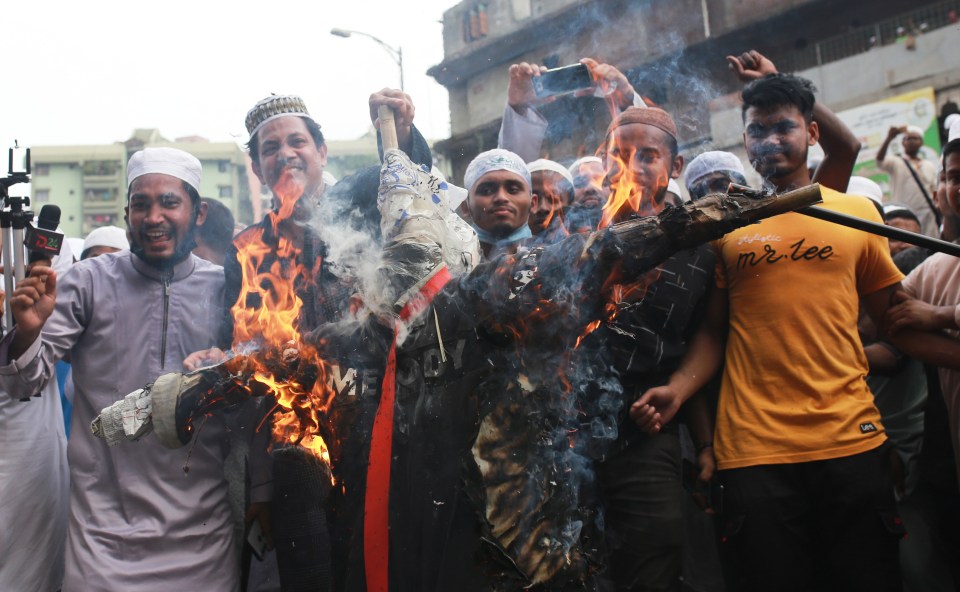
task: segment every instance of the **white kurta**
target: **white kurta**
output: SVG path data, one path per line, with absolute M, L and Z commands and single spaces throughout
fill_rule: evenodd
M 61 403 L 56 380 L 50 380 L 39 391 L 19 392 L 0 388 L 0 528 L 4 534 L 0 535 L 0 590 L 57 590 L 62 581 L 69 481 L 66 454 L 66 441 Z M 66 272 L 73 263 L 73 255 L 66 244 L 60 257 L 54 258 L 53 266 L 59 275 Z M 28 401 L 20 401 L 24 397 L 30 397 Z
M 21 392 L 53 380 L 55 362 L 62 357 L 72 362 L 75 387 L 74 407 L 68 453 L 71 480 L 64 591 L 134 590 L 231 591 L 239 587 L 239 558 L 222 470 L 229 443 L 223 420 L 213 416 L 204 424 L 190 446 L 177 450 L 164 449 L 152 434 L 140 442 L 123 443 L 112 448 L 92 436 L 88 425 L 100 410 L 162 374 L 180 370 L 187 354 L 214 345 L 222 311 L 223 269 L 192 256 L 176 266 L 167 284 L 160 272 L 127 251 L 81 261 L 59 281 L 56 309 L 44 328 L 43 336 L 13 363 L 0 367 L 0 388 Z M 0 347 L 0 362 L 8 362 L 6 339 Z

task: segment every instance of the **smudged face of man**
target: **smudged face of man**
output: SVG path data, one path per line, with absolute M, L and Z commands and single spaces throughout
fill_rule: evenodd
M 494 170 L 485 174 L 478 179 L 468 193 L 468 205 L 475 224 L 480 228 L 496 236 L 505 237 L 527 224 L 533 200 L 531 190 L 524 177 L 514 172 L 503 170 Z
M 816 122 L 807 123 L 802 113 L 795 105 L 788 104 L 766 108 L 750 107 L 744 114 L 745 129 L 744 134 L 745 147 L 750 161 L 761 176 L 775 183 L 796 173 L 800 167 L 806 168 L 808 148 L 818 142 L 819 132 Z
M 128 202 L 125 208 L 125 214 L 132 251 L 148 263 L 156 267 L 169 267 L 187 257 L 195 245 L 194 236 L 197 227 L 205 221 L 206 205 L 192 200 L 182 179 L 159 173 L 149 173 L 136 178 L 130 186 Z

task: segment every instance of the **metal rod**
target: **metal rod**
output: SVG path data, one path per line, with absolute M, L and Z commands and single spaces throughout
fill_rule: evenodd
M 811 217 L 901 241 L 926 248 L 936 252 L 944 253 L 960 258 L 960 245 L 879 223 L 813 206 L 797 209 L 797 212 Z
M 26 277 L 25 273 L 24 238 L 24 230 L 22 227 L 18 228 L 15 222 L 12 232 L 12 247 L 14 263 L 14 278 L 18 283 Z
M 13 329 L 14 323 L 11 306 L 11 300 L 14 289 L 14 275 L 13 250 L 11 234 L 12 230 L 6 218 L 10 212 L 3 212 L 4 220 L 3 226 L 0 229 L 2 244 L 3 275 L 5 292 L 3 324 L 5 329 L 4 333 L 7 333 Z

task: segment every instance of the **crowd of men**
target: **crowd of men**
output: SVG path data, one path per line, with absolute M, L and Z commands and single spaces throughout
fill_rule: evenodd
M 275 194 L 272 214 L 236 235 L 227 208 L 199 195 L 201 163 L 180 149 L 144 148 L 129 160 L 126 230 L 104 228 L 89 234 L 76 264 L 66 251 L 50 265 L 36 264 L 10 297 L 16 327 L 0 344 L 0 524 L 0 590 L 437 590 L 582 589 L 605 590 L 960 590 L 960 266 L 956 258 L 792 212 L 731 232 L 715 242 L 675 253 L 650 270 L 621 267 L 577 284 L 546 276 L 548 268 L 572 270 L 588 233 L 684 204 L 683 189 L 695 201 L 752 177 L 735 154 L 710 150 L 685 163 L 675 119 L 639 94 L 616 67 L 583 59 L 612 110 L 597 156 L 553 160 L 541 158 L 548 125 L 532 85 L 544 68 L 524 63 L 511 66 L 499 148 L 480 153 L 465 170 L 460 215 L 471 224 L 481 250 L 471 272 L 435 284 L 427 318 L 398 344 L 380 314 L 363 317 L 364 301 L 374 300 L 335 258 L 318 210 L 380 242 L 377 166 L 334 183 L 324 170 L 328 151 L 319 125 L 298 96 L 270 96 L 256 104 L 245 117 L 253 172 Z M 296 325 L 344 368 L 330 414 L 343 442 L 333 451 L 334 486 L 317 505 L 323 533 L 299 548 L 298 525 L 275 514 L 299 483 L 274 479 L 277 443 L 269 441 L 276 402 L 264 396 L 204 417 L 188 448 L 170 450 L 154 437 L 110 447 L 88 428 L 100 410 L 165 374 L 220 363 L 239 342 L 235 314 L 266 305 L 243 289 L 270 272 L 281 278 L 289 271 L 302 306 Z M 743 139 L 748 161 L 767 189 L 779 193 L 820 182 L 824 208 L 950 241 L 960 238 L 960 124 L 935 163 L 921 158 L 922 131 L 895 126 L 876 157 L 890 177 L 888 196 L 871 180 L 851 176 L 861 143 L 816 97 L 810 81 L 778 71 L 772 61 L 753 51 L 726 59 L 743 84 Z M 498 528 L 551 510 L 545 493 L 504 521 L 496 516 L 486 464 L 464 463 L 491 420 L 516 421 L 490 395 L 561 372 L 565 383 L 588 384 L 574 407 L 589 416 L 597 389 L 616 394 L 614 438 L 586 456 L 588 478 L 574 486 L 591 522 L 571 535 L 566 567 L 530 566 Z M 597 325 L 571 344 L 560 328 L 539 342 L 503 319 L 522 310 L 528 285 L 559 302 L 575 284 L 578 310 L 598 310 Z M 414 101 L 401 91 L 385 89 L 370 97 L 371 119 L 382 105 L 394 110 L 400 150 L 425 171 L 433 165 L 429 147 L 414 124 Z M 70 363 L 71 435 L 65 438 L 56 382 L 59 361 Z M 243 252 L 255 240 L 267 247 L 254 269 L 243 264 Z M 264 556 L 248 533 L 253 527 L 277 550 Z M 368 494 L 386 474 L 390 504 Z M 808 168 L 808 149 L 818 143 L 825 155 L 813 171 Z M 389 417 L 387 456 L 378 456 L 384 416 Z M 592 369 L 581 382 L 565 374 L 576 364 Z M 429 367 L 423 353 L 438 344 L 442 360 Z M 382 504 L 387 533 L 368 520 Z M 531 548 L 548 535 L 515 534 Z M 891 143 L 900 136 L 903 156 L 892 156 Z

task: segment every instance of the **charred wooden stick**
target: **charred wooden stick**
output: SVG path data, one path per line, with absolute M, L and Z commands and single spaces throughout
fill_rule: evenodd
M 597 242 L 603 245 L 598 256 L 601 261 L 623 260 L 624 264 L 636 269 L 649 269 L 679 250 L 694 247 L 717 238 L 737 228 L 774 216 L 812 205 L 821 201 L 820 185 L 814 184 L 781 194 L 763 194 L 752 190 L 709 195 L 700 200 L 663 210 L 658 216 L 634 219 L 617 224 L 594 234 L 588 242 L 586 248 Z
M 396 129 L 394 113 L 392 109 L 385 105 L 378 106 L 378 118 L 379 118 L 382 147 L 384 152 L 391 149 L 399 149 L 399 144 Z

